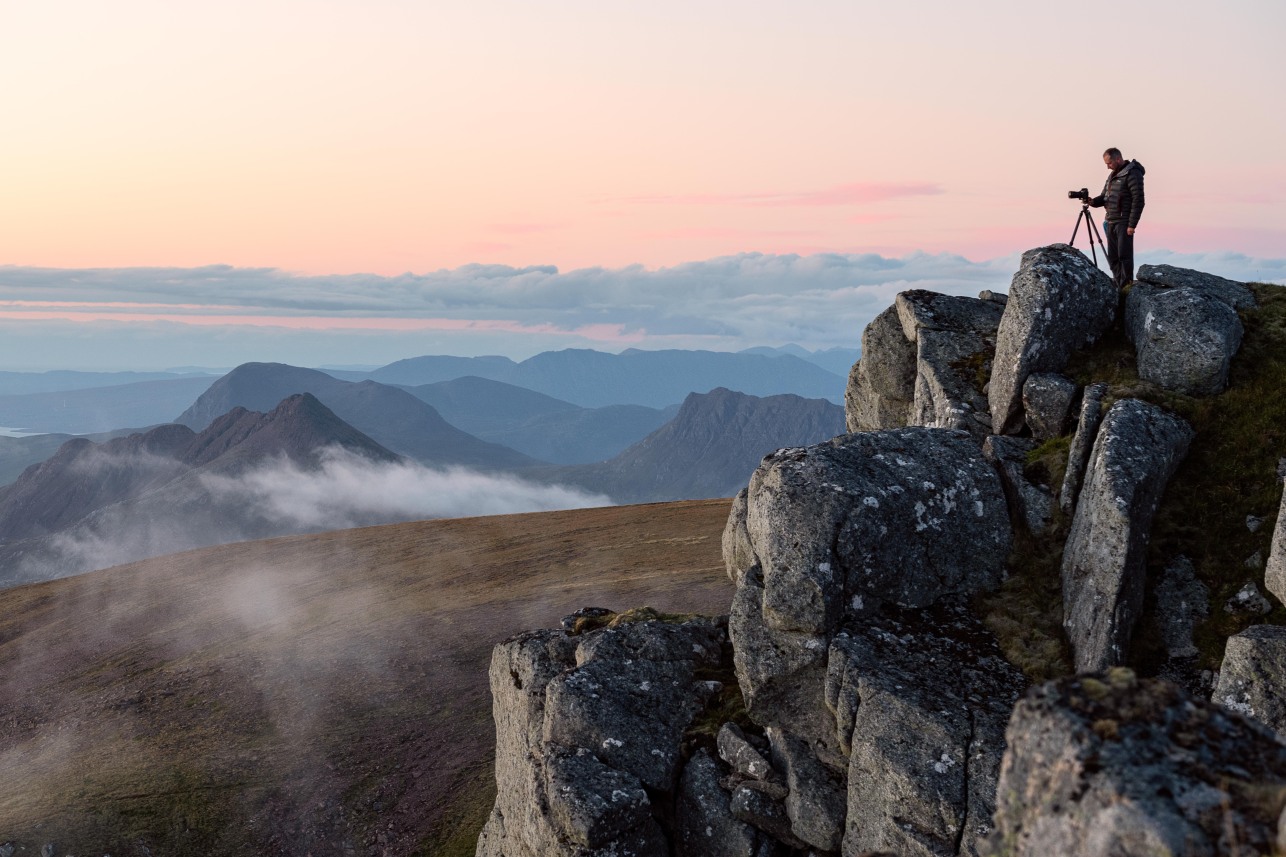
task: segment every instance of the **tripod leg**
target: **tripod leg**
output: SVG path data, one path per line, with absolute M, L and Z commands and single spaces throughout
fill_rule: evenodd
M 1095 236 L 1097 234 L 1099 246 L 1104 249 L 1106 258 L 1107 252 L 1103 242 L 1103 238 L 1098 229 L 1097 225 L 1093 223 L 1092 219 L 1087 218 L 1090 227 L 1093 231 L 1090 235 L 1090 245 L 1093 250 L 1093 241 Z M 1096 257 L 1095 255 L 1095 260 L 1097 265 Z
M 1076 237 L 1081 223 L 1081 219 L 1085 216 L 1085 212 L 1083 210 L 1077 217 L 1075 227 L 1069 245 L 1074 247 Z M 1092 247 L 1092 239 L 1091 241 L 1091 249 Z

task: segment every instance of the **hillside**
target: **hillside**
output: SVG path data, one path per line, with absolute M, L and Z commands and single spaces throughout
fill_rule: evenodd
M 0 487 L 12 482 L 28 467 L 46 460 L 51 456 L 65 443 L 75 436 L 67 434 L 55 433 L 16 437 L 0 436 Z M 81 436 L 96 443 L 138 432 L 142 426 L 131 429 L 119 429 L 114 431 Z
M 670 611 L 725 612 L 732 592 L 720 555 L 720 536 L 729 511 L 726 500 L 413 523 L 227 545 L 0 592 L 0 756 L 7 772 L 0 790 L 0 835 L 36 854 L 43 843 L 58 842 L 58 854 L 192 854 L 211 855 L 470 854 L 494 793 L 490 755 L 494 736 L 486 672 L 494 642 L 528 627 L 548 627 L 579 606 L 648 604 Z

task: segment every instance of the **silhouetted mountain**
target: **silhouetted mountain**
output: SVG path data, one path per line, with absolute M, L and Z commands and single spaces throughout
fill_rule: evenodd
M 186 426 L 171 424 L 98 444 L 79 437 L 67 442 L 48 460 L 28 468 L 13 484 L 0 490 L 0 583 L 71 574 L 88 569 L 209 544 L 282 533 L 281 523 L 258 514 L 234 491 L 212 492 L 209 480 L 223 478 L 228 485 L 253 466 L 287 460 L 303 468 L 317 468 L 327 451 L 338 447 L 371 461 L 393 463 L 402 459 L 347 424 L 308 393 L 288 397 L 268 414 L 235 408 L 198 434 Z
M 391 462 L 399 460 L 397 455 L 341 419 L 310 393 L 296 393 L 285 398 L 270 413 L 261 413 L 237 407 L 215 420 L 190 442 L 180 457 L 184 464 L 214 472 L 232 475 L 269 457 L 284 457 L 297 464 L 311 466 L 316 465 L 320 451 L 338 446 L 371 460 Z
M 265 411 L 286 396 L 304 391 L 313 395 L 344 421 L 392 451 L 425 463 L 466 465 L 481 469 L 516 469 L 541 463 L 508 447 L 483 441 L 451 425 L 431 406 L 405 390 L 368 380 L 359 382 L 342 381 L 320 371 L 274 363 L 249 363 L 239 366 L 216 382 L 175 420 L 198 431 L 234 407 Z
M 208 382 L 218 377 L 222 372 L 194 368 L 190 369 L 155 372 L 95 372 L 60 370 L 37 372 L 22 372 L 0 371 L 0 396 L 5 396 L 67 391 L 82 391 L 94 388 L 123 386 L 141 382 L 175 380 L 190 380 L 195 376 L 204 376 Z
M 388 384 L 415 386 L 440 382 L 467 376 L 473 376 L 504 381 L 517 365 L 512 359 L 502 356 L 461 357 L 446 355 L 429 355 L 399 360 L 366 374 L 370 379 Z
M 837 347 L 815 351 L 810 351 L 792 343 L 787 345 L 778 347 L 760 346 L 741 350 L 741 354 L 759 354 L 772 357 L 789 355 L 814 364 L 834 374 L 847 378 L 853 365 L 860 357 L 860 349 Z
M 845 432 L 843 408 L 827 401 L 790 395 L 755 397 L 720 388 L 709 393 L 688 395 L 675 419 L 611 460 L 601 464 L 541 469 L 541 477 L 607 494 L 618 502 L 629 503 L 733 496 L 747 484 L 750 475 L 765 455 L 781 447 L 811 445 Z
M 174 414 L 189 404 L 217 379 L 213 376 L 182 376 L 161 380 L 153 380 L 85 389 L 0 396 L 0 425 L 34 431 L 74 434 L 104 432 L 127 427 L 141 427 L 170 422 Z
M 601 462 L 616 455 L 672 418 L 678 409 L 678 404 L 664 410 L 637 405 L 615 405 L 598 408 L 584 408 L 546 395 L 499 381 L 470 376 L 449 381 L 406 388 L 412 394 L 431 405 L 451 424 L 479 438 L 504 445 L 541 460 L 559 464 L 575 464 Z
M 848 373 L 836 374 L 791 355 L 768 356 L 761 354 L 677 350 L 647 351 L 630 349 L 616 355 L 585 349 L 570 349 L 539 354 L 516 364 L 506 358 L 460 358 L 422 357 L 399 361 L 370 374 L 377 381 L 413 386 L 447 380 L 453 367 L 467 367 L 467 374 L 516 385 L 588 408 L 617 404 L 634 404 L 658 408 L 683 400 L 688 394 L 723 387 L 758 396 L 789 393 L 841 402 Z

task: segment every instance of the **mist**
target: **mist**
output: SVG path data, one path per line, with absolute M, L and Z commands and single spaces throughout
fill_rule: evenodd
M 438 469 L 411 462 L 375 462 L 335 446 L 320 453 L 317 466 L 305 466 L 283 458 L 271 459 L 234 475 L 196 472 L 183 475 L 125 501 L 106 506 L 52 536 L 7 544 L 0 551 L 0 583 L 11 584 L 62 577 L 195 548 L 286 535 L 428 519 L 511 514 L 615 505 L 609 497 L 558 485 L 540 485 L 511 474 L 478 472 L 458 467 Z M 98 478 L 119 469 L 110 455 L 93 460 Z
M 206 475 L 201 480 L 216 501 L 248 503 L 254 514 L 290 530 L 327 530 L 412 520 L 508 514 L 613 505 L 611 498 L 559 485 L 539 485 L 509 474 L 483 473 L 460 467 L 436 469 L 412 462 L 378 463 L 337 447 L 323 451 L 320 469 L 306 469 L 286 459 L 237 477 Z

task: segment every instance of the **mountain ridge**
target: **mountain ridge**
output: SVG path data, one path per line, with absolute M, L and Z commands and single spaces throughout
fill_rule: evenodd
M 395 463 L 403 459 L 339 419 L 312 395 L 306 393 L 289 396 L 268 414 L 233 408 L 200 433 L 175 423 L 99 444 L 78 438 L 67 442 L 49 460 L 29 467 L 13 484 L 0 489 L 0 585 L 71 574 L 119 562 L 226 541 L 229 533 L 245 538 L 273 535 L 274 523 L 257 519 L 254 510 L 236 499 L 216 499 L 204 481 L 212 477 L 236 479 L 255 466 L 287 460 L 305 468 L 316 468 L 329 450 L 342 449 L 373 462 Z M 79 545 L 99 546 L 88 551 Z
M 342 381 L 320 371 L 276 363 L 245 363 L 218 380 L 175 420 L 198 431 L 235 406 L 261 411 L 271 408 L 284 397 L 297 392 L 309 392 L 347 423 L 393 451 L 424 463 L 465 465 L 485 469 L 511 469 L 533 466 L 541 462 L 507 447 L 483 441 L 449 424 L 432 406 L 404 390 L 367 379 L 359 382 Z

